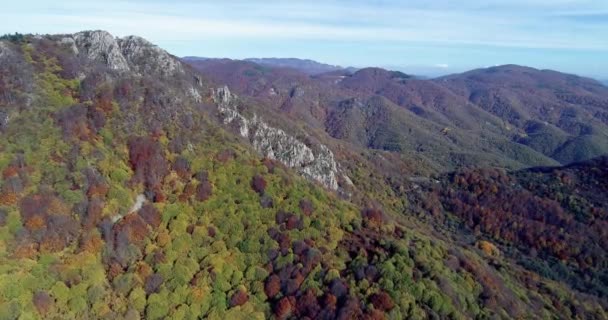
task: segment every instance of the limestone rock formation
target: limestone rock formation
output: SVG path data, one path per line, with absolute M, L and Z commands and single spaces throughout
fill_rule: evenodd
M 126 71 L 130 70 L 128 63 L 122 53 L 119 45 L 116 39 L 109 33 L 105 31 L 85 31 L 74 34 L 73 38 L 77 47 L 79 54 L 89 59 L 97 61 L 105 64 L 111 69 L 119 71 Z
M 8 113 L 3 111 L 0 111 L 0 129 L 2 129 L 8 125 L 10 118 Z
M 164 76 L 169 76 L 183 73 L 183 68 L 181 62 L 164 50 L 140 37 L 134 36 L 129 36 L 117 40 L 123 55 L 129 63 L 133 70 L 134 71 L 141 74 L 152 73 L 159 73 Z
M 92 60 L 100 62 L 106 65 L 111 69 L 118 71 L 131 71 L 141 75 L 146 74 L 157 74 L 164 77 L 182 74 L 184 73 L 183 67 L 179 60 L 157 46 L 140 37 L 134 36 L 129 36 L 122 38 L 116 38 L 106 31 L 86 31 L 77 33 L 70 37 L 64 37 L 58 42 L 71 48 L 75 53 Z
M 283 130 L 270 126 L 255 114 L 250 120 L 238 111 L 236 103 L 237 97 L 231 93 L 228 87 L 215 89 L 212 95 L 225 125 L 234 125 L 242 136 L 248 139 L 255 149 L 257 151 L 266 157 L 277 160 L 289 167 L 295 169 L 302 175 L 308 178 L 319 182 L 328 188 L 334 190 L 338 189 L 337 177 L 338 173 L 338 168 L 331 150 L 324 145 L 316 146 L 315 150 L 301 141 L 290 135 Z

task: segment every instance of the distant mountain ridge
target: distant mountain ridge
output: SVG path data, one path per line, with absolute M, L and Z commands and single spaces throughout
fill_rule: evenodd
M 420 79 L 404 73 L 377 68 L 364 68 L 353 73 L 340 70 L 313 76 L 301 72 L 242 61 L 220 60 L 190 62 L 194 67 L 220 83 L 226 84 L 236 92 L 259 100 L 270 109 L 276 108 L 284 114 L 327 132 L 334 138 L 347 141 L 363 147 L 423 156 L 430 165 L 440 170 L 450 170 L 462 165 L 492 164 L 514 169 L 563 164 L 590 159 L 608 153 L 608 89 L 595 80 L 557 72 L 510 65 L 475 70 L 428 80 Z
M 263 65 L 278 67 L 290 68 L 295 69 L 310 75 L 315 75 L 323 73 L 346 69 L 340 66 L 327 64 L 308 59 L 288 58 L 248 58 L 244 61 L 248 61 Z

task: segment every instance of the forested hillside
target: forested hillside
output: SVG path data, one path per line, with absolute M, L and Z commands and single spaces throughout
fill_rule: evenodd
M 596 187 L 606 176 L 602 161 L 594 166 L 565 168 L 561 194 L 531 185 L 554 177 L 533 171 L 483 174 L 481 178 L 460 172 L 438 182 L 423 178 L 436 186 L 419 186 L 388 165 L 398 158 L 402 170 L 409 159 L 351 149 L 295 121 L 299 134 L 280 130 L 260 120 L 248 101 L 234 106 L 222 84 L 139 37 L 115 38 L 103 30 L 66 35 L 3 37 L 0 44 L 0 319 L 294 319 L 377 319 L 562 318 L 607 319 L 605 288 L 606 203 Z M 524 264 L 504 248 L 534 248 L 536 256 L 559 259 L 583 271 L 564 281 L 555 268 Z M 299 143 L 311 149 L 301 162 L 290 155 L 269 154 L 284 147 L 271 139 Z M 536 212 L 521 211 L 514 201 L 531 198 Z M 528 220 L 544 222 L 545 229 L 522 227 Z M 508 226 L 493 224 L 483 217 L 493 214 Z M 488 207 L 495 197 L 505 200 L 504 207 Z M 510 179 L 538 193 L 513 187 Z M 412 188 L 422 197 L 406 199 Z M 323 185 L 326 174 L 337 179 Z M 581 286 L 574 285 L 577 276 L 585 279 Z M 526 234 L 513 240 L 511 232 Z

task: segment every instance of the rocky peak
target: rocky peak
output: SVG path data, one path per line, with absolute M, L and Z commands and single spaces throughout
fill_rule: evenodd
M 156 74 L 162 76 L 170 76 L 184 73 L 183 67 L 179 60 L 164 50 L 144 39 L 136 36 L 129 36 L 122 38 L 116 38 L 106 31 L 96 30 L 98 31 L 86 31 L 77 33 L 69 37 L 64 37 L 59 42 L 70 47 L 75 53 L 94 61 L 100 62 L 106 65 L 111 69 L 118 71 L 132 71 L 141 75 L 146 74 L 152 75 Z
M 227 86 L 226 86 L 219 88 L 213 92 L 213 98 L 215 103 L 220 104 L 224 106 L 229 106 L 233 100 L 233 96 Z
M 119 71 L 126 71 L 130 70 L 129 65 L 122 53 L 119 45 L 116 39 L 109 33 L 105 31 L 97 30 L 99 31 L 85 31 L 74 34 L 72 38 L 73 38 L 79 55 L 83 56 L 91 60 L 97 61 L 106 64 L 111 69 Z M 63 38 L 62 42 L 70 41 Z
M 135 71 L 142 74 L 151 73 L 159 73 L 164 76 L 168 76 L 176 74 L 180 74 L 184 72 L 181 62 L 164 50 L 144 39 L 136 36 L 128 36 L 117 40 L 123 55 Z

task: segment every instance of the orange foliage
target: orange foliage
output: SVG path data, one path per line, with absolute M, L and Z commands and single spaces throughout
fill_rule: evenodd
M 56 234 L 52 234 L 49 236 L 45 237 L 44 241 L 40 242 L 39 247 L 39 251 L 43 253 L 50 252 L 56 252 L 62 250 L 65 246 L 66 245 L 64 240 L 59 237 L 60 236 Z
M 103 245 L 104 244 L 100 236 L 96 233 L 89 233 L 86 235 L 82 237 L 80 244 L 80 250 L 88 252 L 93 253 L 99 252 Z
M 105 197 L 107 194 L 109 190 L 109 186 L 107 184 L 103 183 L 99 183 L 97 184 L 93 184 L 88 188 L 87 193 L 87 197 L 91 198 L 95 196 Z
M 130 214 L 125 217 L 118 223 L 114 226 L 117 234 L 120 233 L 124 233 L 127 237 L 130 242 L 136 244 L 140 244 L 144 240 L 148 233 L 148 229 L 147 225 L 143 219 L 138 215 L 134 214 Z
M 45 222 L 43 218 L 39 215 L 35 215 L 25 221 L 25 226 L 28 230 L 33 231 L 41 229 L 45 226 Z
M 33 258 L 36 254 L 37 252 L 35 243 L 24 243 L 17 246 L 16 246 L 14 251 L 12 256 L 18 259 L 27 258 Z
M 495 245 L 488 241 L 482 240 L 477 242 L 477 247 L 483 252 L 487 255 L 492 256 L 497 256 L 501 255 L 499 250 Z
M 4 193 L 0 193 L 0 205 L 10 206 L 14 205 L 18 202 L 19 198 L 18 194 L 10 192 L 6 192 Z
M 152 269 L 146 262 L 142 261 L 138 263 L 136 271 L 140 279 L 145 279 L 153 273 L 153 271 Z

